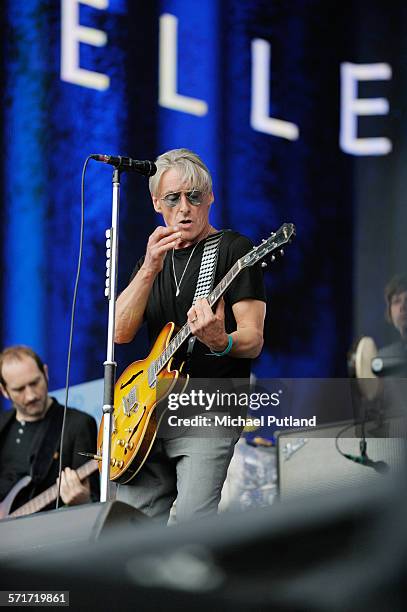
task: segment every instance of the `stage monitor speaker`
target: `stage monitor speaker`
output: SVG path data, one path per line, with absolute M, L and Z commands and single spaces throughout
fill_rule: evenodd
M 377 489 L 362 486 L 326 495 L 309 496 L 242 513 L 230 513 L 166 527 L 152 521 L 139 528 L 112 530 L 96 542 L 78 544 L 74 547 L 61 546 L 42 555 L 25 555 L 2 564 L 0 575 L 0 589 L 10 591 L 65 591 L 69 596 L 69 604 L 75 612 L 119 610 L 123 612 L 177 612 L 182 610 L 236 612 L 280 611 L 311 612 L 360 612 L 403 611 L 402 596 L 407 582 L 406 573 L 407 529 L 405 518 L 407 511 L 406 474 L 399 480 L 385 479 Z
M 327 492 L 346 486 L 359 485 L 363 482 L 375 484 L 386 478 L 386 473 L 381 473 L 373 468 L 345 458 L 336 448 L 336 437 L 342 432 L 338 439 L 339 448 L 344 453 L 359 457 L 360 453 L 359 445 L 361 437 L 360 426 L 352 422 L 335 424 L 293 431 L 289 430 L 279 432 L 277 439 L 278 492 L 281 501 L 300 495 Z M 400 471 L 405 465 L 406 457 L 406 440 L 401 437 L 368 437 L 367 442 L 367 456 L 374 462 L 384 462 L 388 474 Z M 347 425 L 347 430 L 343 431 Z
M 110 529 L 118 527 L 132 527 L 137 524 L 148 522 L 148 518 L 130 505 L 117 501 L 103 503 L 99 502 L 72 507 L 66 507 L 56 510 L 35 514 L 25 517 L 5 519 L 0 522 L 0 558 L 6 558 L 12 556 L 67 546 L 73 546 L 87 541 L 92 542 L 104 536 Z

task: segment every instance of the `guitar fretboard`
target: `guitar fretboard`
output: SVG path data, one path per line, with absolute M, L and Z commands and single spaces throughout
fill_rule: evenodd
M 150 366 L 151 370 L 149 373 L 149 381 L 155 379 L 156 376 L 173 356 L 181 345 L 189 336 L 191 331 L 187 322 L 184 325 L 174 337 L 163 352 L 160 355 Z M 212 291 L 207 298 L 209 305 L 213 306 L 226 290 L 243 268 L 243 264 L 239 258 L 236 262 L 225 276 Z
M 58 488 L 56 484 L 37 496 L 33 499 L 29 501 L 9 515 L 11 517 L 25 516 L 39 511 L 57 499 L 58 493 Z M 76 472 L 80 480 L 82 481 L 98 469 L 98 464 L 94 459 L 77 468 Z

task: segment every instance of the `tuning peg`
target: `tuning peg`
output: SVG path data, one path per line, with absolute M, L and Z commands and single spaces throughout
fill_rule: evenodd
M 274 262 L 276 258 L 275 254 L 274 256 L 273 254 L 270 259 L 271 259 L 272 262 Z
M 262 268 L 266 268 L 267 267 L 267 263 L 266 262 L 262 262 L 261 265 Z
M 279 252 L 279 253 L 282 257 L 284 255 L 284 251 L 282 248 Z

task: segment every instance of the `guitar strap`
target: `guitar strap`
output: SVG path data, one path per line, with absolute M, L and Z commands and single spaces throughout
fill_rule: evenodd
M 198 299 L 207 297 L 212 291 L 215 278 L 220 243 L 223 236 L 223 232 L 219 232 L 208 237 L 205 242 L 200 267 L 195 293 L 192 303 L 193 306 Z M 193 336 L 189 339 L 186 356 L 188 361 L 192 353 L 196 339 L 197 337 Z

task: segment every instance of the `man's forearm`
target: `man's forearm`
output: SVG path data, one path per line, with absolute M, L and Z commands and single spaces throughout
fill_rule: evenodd
M 115 331 L 115 343 L 121 343 L 130 342 L 135 336 L 143 321 L 144 313 L 155 276 L 152 272 L 141 267 L 137 274 L 125 290 L 121 293 L 116 302 Z
M 257 328 L 242 328 L 235 331 L 231 334 L 233 342 L 231 350 L 228 354 L 233 357 L 240 358 L 246 358 L 255 359 L 260 353 L 263 346 L 263 335 Z M 217 352 L 222 352 L 227 347 L 229 334 L 225 333 L 224 337 L 219 339 L 219 341 L 216 346 L 214 345 L 209 348 Z

